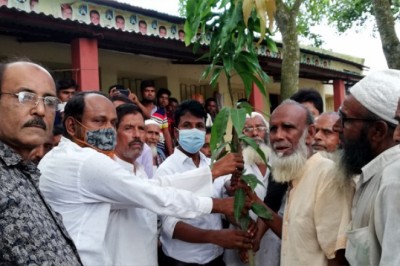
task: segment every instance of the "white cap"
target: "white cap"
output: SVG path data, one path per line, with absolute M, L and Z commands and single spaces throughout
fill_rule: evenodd
M 377 71 L 369 74 L 353 86 L 350 88 L 350 92 L 355 98 L 358 101 L 367 109 L 384 120 L 395 125 L 399 123 L 394 119 L 398 101 L 400 97 L 400 71 L 398 70 L 388 69 L 386 70 Z
M 267 132 L 269 132 L 269 124 L 262 114 L 261 114 L 257 112 L 251 112 L 250 116 L 249 114 L 246 114 L 246 120 L 250 118 L 260 117 L 264 123 L 267 128 Z
M 157 122 L 151 119 L 147 119 L 146 121 L 145 119 L 145 126 L 150 125 L 156 125 L 160 126 Z

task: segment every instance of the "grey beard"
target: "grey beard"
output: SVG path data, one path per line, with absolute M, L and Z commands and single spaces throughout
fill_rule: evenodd
M 303 133 L 301 138 L 300 138 L 298 146 L 294 153 L 288 156 L 284 156 L 277 153 L 273 149 L 271 154 L 270 159 L 272 170 L 273 177 L 276 182 L 282 183 L 289 182 L 301 176 L 302 174 L 303 168 L 308 158 L 308 148 L 306 144 L 306 138 L 308 133 L 308 129 L 306 128 Z
M 154 157 L 156 157 L 158 153 L 157 150 L 157 146 L 152 144 L 150 145 L 148 144 L 151 149 L 152 155 Z
M 243 148 L 242 153 L 245 163 L 250 165 L 254 164 L 259 165 L 264 165 L 266 164 L 256 150 L 254 149 L 250 146 L 247 146 Z M 271 152 L 271 150 L 265 143 L 261 143 L 260 142 L 259 147 L 264 154 L 265 156 L 266 162 L 268 162 L 269 156 Z
M 338 185 L 341 189 L 346 188 L 350 188 L 353 181 L 353 179 L 356 175 L 347 170 L 344 160 L 344 151 L 343 149 L 339 149 L 332 155 L 334 159 L 330 159 L 335 162 L 335 166 L 332 170 Z

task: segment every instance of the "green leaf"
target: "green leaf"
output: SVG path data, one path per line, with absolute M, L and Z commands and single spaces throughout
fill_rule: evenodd
M 224 138 L 227 127 L 228 122 L 230 115 L 230 107 L 223 107 L 217 115 L 214 121 L 211 132 L 210 148 L 213 150 L 217 149 L 217 145 L 218 143 L 222 143 L 224 142 Z
M 246 231 L 250 223 L 250 219 L 251 219 L 248 215 L 246 216 L 241 216 L 239 219 L 240 228 L 245 231 Z
M 259 184 L 264 187 L 264 184 L 260 181 L 259 180 L 254 174 L 246 174 L 241 176 L 241 179 L 246 182 L 246 183 L 254 192 L 255 187 Z
M 246 113 L 250 115 L 251 113 L 252 111 L 253 113 L 253 106 L 248 102 L 241 102 L 237 103 L 237 108 L 241 108 L 246 110 Z
M 193 33 L 191 29 L 191 26 L 188 20 L 186 20 L 184 25 L 185 39 L 185 45 L 188 46 L 191 44 L 191 41 L 193 37 Z
M 266 39 L 266 43 L 268 48 L 271 52 L 276 53 L 278 52 L 278 49 L 274 40 L 268 37 Z
M 242 211 L 244 208 L 245 207 L 246 195 L 245 191 L 241 188 L 240 188 L 236 190 L 234 196 L 234 216 L 236 221 L 239 222 L 239 218 L 241 217 L 242 213 Z
M 208 65 L 204 71 L 203 72 L 200 78 L 202 80 L 206 79 L 208 76 L 213 67 L 213 65 Z
M 220 75 L 220 73 L 222 69 L 223 68 L 217 67 L 215 67 L 210 81 L 211 86 L 214 88 L 216 87 L 218 79 Z
M 211 169 L 213 166 L 215 161 L 219 160 L 221 158 L 225 155 L 227 154 L 227 153 L 226 149 L 225 149 L 228 144 L 229 146 L 229 142 L 222 142 L 224 143 L 220 143 L 216 144 L 218 145 L 216 149 L 213 150 L 212 148 L 211 153 L 212 153 L 211 160 Z
M 266 158 L 264 152 L 260 149 L 258 144 L 251 138 L 242 134 L 242 135 L 239 136 L 239 139 L 245 143 L 253 148 L 258 153 L 265 163 L 266 165 L 267 163 Z
M 273 218 L 272 214 L 271 213 L 263 204 L 257 203 L 253 203 L 251 207 L 251 210 L 258 216 L 268 220 L 272 220 Z
M 234 107 L 231 111 L 231 117 L 234 129 L 235 129 L 238 135 L 240 135 L 242 132 L 246 119 L 246 110 L 244 109 L 234 109 Z

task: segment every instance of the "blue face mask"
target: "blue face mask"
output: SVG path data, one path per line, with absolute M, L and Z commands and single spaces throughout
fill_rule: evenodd
M 191 129 L 182 129 L 177 131 L 179 131 L 179 135 L 178 142 L 180 147 L 185 151 L 191 154 L 194 154 L 198 152 L 204 144 L 205 142 L 205 136 L 206 132 L 195 128 Z

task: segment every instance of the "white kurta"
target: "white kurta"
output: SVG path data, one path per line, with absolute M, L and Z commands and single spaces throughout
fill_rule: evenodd
M 255 254 L 255 265 L 258 266 L 280 266 L 280 252 L 281 240 L 273 231 L 269 229 L 264 235 L 260 242 L 260 246 L 259 250 Z M 244 167 L 246 170 L 246 174 L 254 174 L 258 179 L 264 186 L 258 184 L 255 189 L 255 192 L 260 199 L 264 199 L 266 195 L 268 184 L 268 178 L 270 173 L 268 168 L 265 175 L 262 174 L 256 164 L 251 164 L 245 163 Z M 224 255 L 224 259 L 227 266 L 241 266 L 246 264 L 242 263 L 238 255 L 238 250 L 226 250 Z M 253 220 L 257 220 L 257 216 L 252 212 L 250 212 L 250 215 Z
M 157 255 L 157 214 L 144 208 L 127 208 L 125 209 L 116 209 L 112 210 L 109 217 L 109 221 L 106 233 L 105 241 L 107 248 L 110 252 L 112 262 L 111 265 L 149 266 L 158 266 Z M 139 164 L 135 164 L 135 175 L 131 178 L 139 178 L 143 180 L 148 179 L 143 166 Z M 119 163 L 122 167 L 128 171 L 133 171 L 134 166 L 114 156 L 114 160 Z
M 42 174 L 40 180 L 40 188 L 48 203 L 63 216 L 63 222 L 74 242 L 85 265 L 111 265 L 113 254 L 106 248 L 105 239 L 109 218 L 111 210 L 136 207 L 142 207 L 159 214 L 188 218 L 194 218 L 211 212 L 212 206 L 211 198 L 194 196 L 191 192 L 165 187 L 177 184 L 189 184 L 202 190 L 212 192 L 211 172 L 208 167 L 202 168 L 182 174 L 176 174 L 172 177 L 155 178 L 151 180 L 142 180 L 134 177 L 132 173 L 124 169 L 117 163 L 110 158 L 90 148 L 83 148 L 63 137 L 60 144 L 48 153 L 41 161 L 39 165 Z

